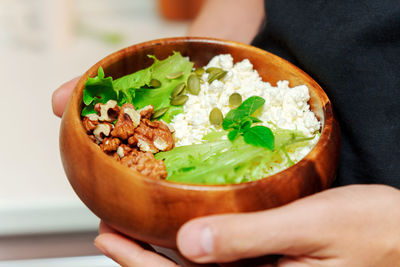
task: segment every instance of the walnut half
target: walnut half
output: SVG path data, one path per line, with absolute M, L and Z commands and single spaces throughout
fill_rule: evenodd
M 123 140 L 127 140 L 128 138 L 134 134 L 135 129 L 140 123 L 140 114 L 137 112 L 132 104 L 124 104 L 121 108 L 119 114 L 117 122 L 114 129 L 111 133 L 112 136 L 115 137 L 119 138 Z
M 105 137 L 109 136 L 113 126 L 109 123 L 100 123 L 102 124 L 98 124 L 94 130 L 93 133 L 95 137 L 98 142 L 102 142 L 104 138 Z
M 137 144 L 141 151 L 156 153 L 159 151 L 168 151 L 174 147 L 174 141 L 173 136 L 170 130 L 166 124 L 160 121 L 151 121 L 147 119 L 142 119 L 141 124 L 135 129 L 135 133 L 134 137 L 137 139 Z
M 97 111 L 100 114 L 98 120 L 101 121 L 105 121 L 110 122 L 114 121 L 117 117 L 119 112 L 119 108 L 116 101 L 114 100 L 108 100 L 106 103 L 106 104 L 97 103 L 94 108 L 96 112 Z

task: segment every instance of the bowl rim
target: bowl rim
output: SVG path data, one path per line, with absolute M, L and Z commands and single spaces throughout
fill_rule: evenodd
M 75 125 L 80 124 L 79 129 L 75 129 L 77 134 L 86 136 L 87 140 L 91 147 L 92 152 L 97 154 L 103 159 L 119 165 L 119 170 L 132 177 L 132 179 L 143 179 L 146 183 L 155 184 L 171 188 L 195 191 L 220 191 L 239 190 L 249 187 L 256 186 L 261 183 L 265 183 L 268 179 L 288 170 L 298 167 L 303 163 L 314 158 L 318 155 L 318 147 L 322 147 L 326 146 L 332 132 L 325 129 L 332 129 L 333 120 L 327 118 L 334 117 L 330 100 L 319 84 L 305 72 L 290 62 L 278 56 L 260 48 L 254 46 L 233 41 L 215 38 L 203 37 L 194 37 L 187 36 L 183 37 L 175 37 L 161 38 L 135 44 L 116 51 L 106 56 L 93 65 L 81 76 L 70 97 L 67 107 L 72 106 L 71 115 Z M 309 79 L 309 83 L 312 83 L 322 103 L 324 103 L 323 122 L 320 121 L 322 129 L 319 139 L 312 149 L 297 163 L 274 174 L 252 181 L 234 184 L 194 184 L 169 181 L 162 179 L 155 179 L 145 176 L 138 172 L 132 175 L 133 170 L 110 158 L 110 156 L 100 150 L 98 145 L 92 142 L 89 138 L 83 126 L 80 114 L 84 84 L 88 78 L 97 73 L 98 67 L 106 65 L 110 65 L 118 61 L 118 56 L 122 53 L 124 54 L 139 47 L 143 48 L 150 47 L 161 44 L 186 43 L 191 42 L 213 44 L 232 47 L 238 47 L 244 49 L 250 49 L 262 54 L 265 54 L 286 65 L 288 65 L 300 74 Z M 329 111 L 327 114 L 324 107 Z

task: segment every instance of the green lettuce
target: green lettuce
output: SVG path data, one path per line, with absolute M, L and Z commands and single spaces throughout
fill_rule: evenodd
M 135 97 L 133 101 L 134 106 L 140 109 L 145 106 L 151 104 L 154 106 L 155 110 L 166 107 L 170 107 L 166 113 L 160 118 L 167 122 L 170 122 L 174 115 L 184 112 L 182 106 L 170 106 L 170 96 L 175 87 L 182 82 L 186 82 L 190 74 L 194 64 L 186 58 L 182 57 L 180 53 L 174 51 L 174 54 L 166 59 L 161 61 L 154 57 L 152 57 L 155 61 L 151 67 L 152 79 L 155 79 L 161 82 L 161 86 L 154 89 L 148 89 L 140 88 L 135 91 Z M 180 72 L 181 70 L 184 74 L 180 77 L 175 79 L 168 79 L 165 75 L 172 73 Z
M 151 104 L 154 106 L 155 110 L 166 107 L 169 107 L 168 111 L 160 118 L 169 123 L 175 115 L 183 112 L 182 106 L 170 106 L 170 96 L 174 88 L 181 82 L 185 82 L 190 74 L 194 64 L 182 56 L 179 52 L 174 52 L 174 54 L 163 60 L 158 60 L 156 57 L 149 55 L 155 62 L 149 67 L 114 80 L 110 77 L 105 78 L 103 69 L 100 66 L 97 77 L 89 78 L 85 85 L 83 96 L 83 101 L 85 105 L 80 115 L 84 116 L 91 113 L 95 113 L 94 106 L 97 103 L 105 103 L 109 100 L 117 100 L 119 106 L 128 103 L 132 103 L 137 110 Z M 161 86 L 157 88 L 149 88 L 151 79 L 155 79 L 161 82 Z M 175 79 L 168 79 L 166 75 L 177 72 L 183 72 L 183 75 Z
M 274 134 L 276 137 L 274 151 L 265 147 L 256 146 L 246 143 L 242 135 L 232 142 L 228 140 L 221 140 L 221 137 L 227 134 L 227 131 L 212 132 L 203 138 L 204 143 L 178 147 L 166 152 L 161 152 L 155 155 L 156 159 L 163 160 L 167 168 L 168 175 L 167 180 L 177 182 L 195 184 L 232 184 L 245 182 L 259 179 L 266 176 L 266 174 L 275 162 L 287 162 L 285 167 L 289 167 L 294 164 L 288 155 L 287 150 L 292 149 L 300 145 L 308 145 L 308 142 L 315 137 L 305 137 L 301 132 L 279 129 L 275 129 Z

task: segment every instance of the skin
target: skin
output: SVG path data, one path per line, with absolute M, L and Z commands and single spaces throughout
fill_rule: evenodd
M 205 217 L 192 220 L 183 225 L 177 235 L 177 244 L 180 254 L 193 262 L 202 263 L 212 263 L 217 262 L 222 266 L 232 266 L 224 263 L 248 258 L 278 254 L 282 256 L 272 264 L 263 262 L 258 266 L 301 267 L 322 266 L 383 267 L 400 265 L 400 190 L 384 185 L 352 185 L 324 191 L 272 210 L 241 214 L 229 214 Z M 189 30 L 188 35 L 217 37 L 249 43 L 256 33 L 263 18 L 261 13 L 263 0 L 235 0 L 235 5 L 229 0 L 213 0 L 206 3 L 204 8 Z M 106 255 L 123 266 L 178 266 L 173 262 L 148 247 L 120 234 L 101 222 L 99 229 L 99 235 L 95 240 L 95 245 Z M 53 93 L 52 103 L 54 114 L 61 117 L 69 96 L 78 80 L 76 78 L 64 84 Z M 251 264 L 245 262 L 243 266 L 255 266 L 254 262 Z M 237 26 L 237 21 L 248 21 Z M 235 17 L 228 14 L 241 16 L 240 20 Z M 187 266 L 195 265 L 186 261 Z
M 211 0 L 205 2 L 200 12 L 189 28 L 187 35 L 189 36 L 212 37 L 231 40 L 246 43 L 250 43 L 258 31 L 264 18 L 264 2 L 261 0 L 234 0 L 234 5 L 232 0 Z

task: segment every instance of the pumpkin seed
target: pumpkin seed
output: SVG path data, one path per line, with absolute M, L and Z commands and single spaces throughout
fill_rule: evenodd
M 188 92 L 194 95 L 198 95 L 200 91 L 200 80 L 195 74 L 191 74 L 188 79 L 187 84 L 187 86 Z
M 161 86 L 161 82 L 159 80 L 155 79 L 151 79 L 150 84 L 151 87 L 156 88 L 160 87 Z
M 240 94 L 238 93 L 234 93 L 230 95 L 229 100 L 229 104 L 234 108 L 235 108 L 239 107 L 242 102 L 242 98 Z
M 169 107 L 165 107 L 160 109 L 159 109 L 155 111 L 154 112 L 152 115 L 152 119 L 156 119 L 161 117 L 162 116 L 168 111 Z
M 197 68 L 193 73 L 197 75 L 198 76 L 202 76 L 203 75 L 205 71 L 204 68 Z
M 216 71 L 223 71 L 223 69 L 216 67 L 210 67 L 206 69 L 206 72 L 209 73 Z
M 171 94 L 172 99 L 173 98 L 181 94 L 184 89 L 185 89 L 186 85 L 183 81 L 182 83 L 180 83 L 176 86 Z
M 176 72 L 168 74 L 165 76 L 169 79 L 175 79 L 180 77 L 185 73 L 182 71 L 178 72 Z
M 213 125 L 220 126 L 222 124 L 223 120 L 223 115 L 220 109 L 218 108 L 213 108 L 210 113 L 209 118 L 211 124 Z
M 175 106 L 180 105 L 184 105 L 188 99 L 188 96 L 186 95 L 181 95 L 177 96 L 171 99 L 170 104 Z
M 227 71 L 221 70 L 213 70 L 215 71 L 211 71 L 208 78 L 208 83 L 212 83 L 213 81 L 217 79 L 218 80 L 222 79 L 227 73 Z
M 187 90 L 187 86 L 186 85 L 179 95 L 185 95 L 187 92 L 186 88 Z

